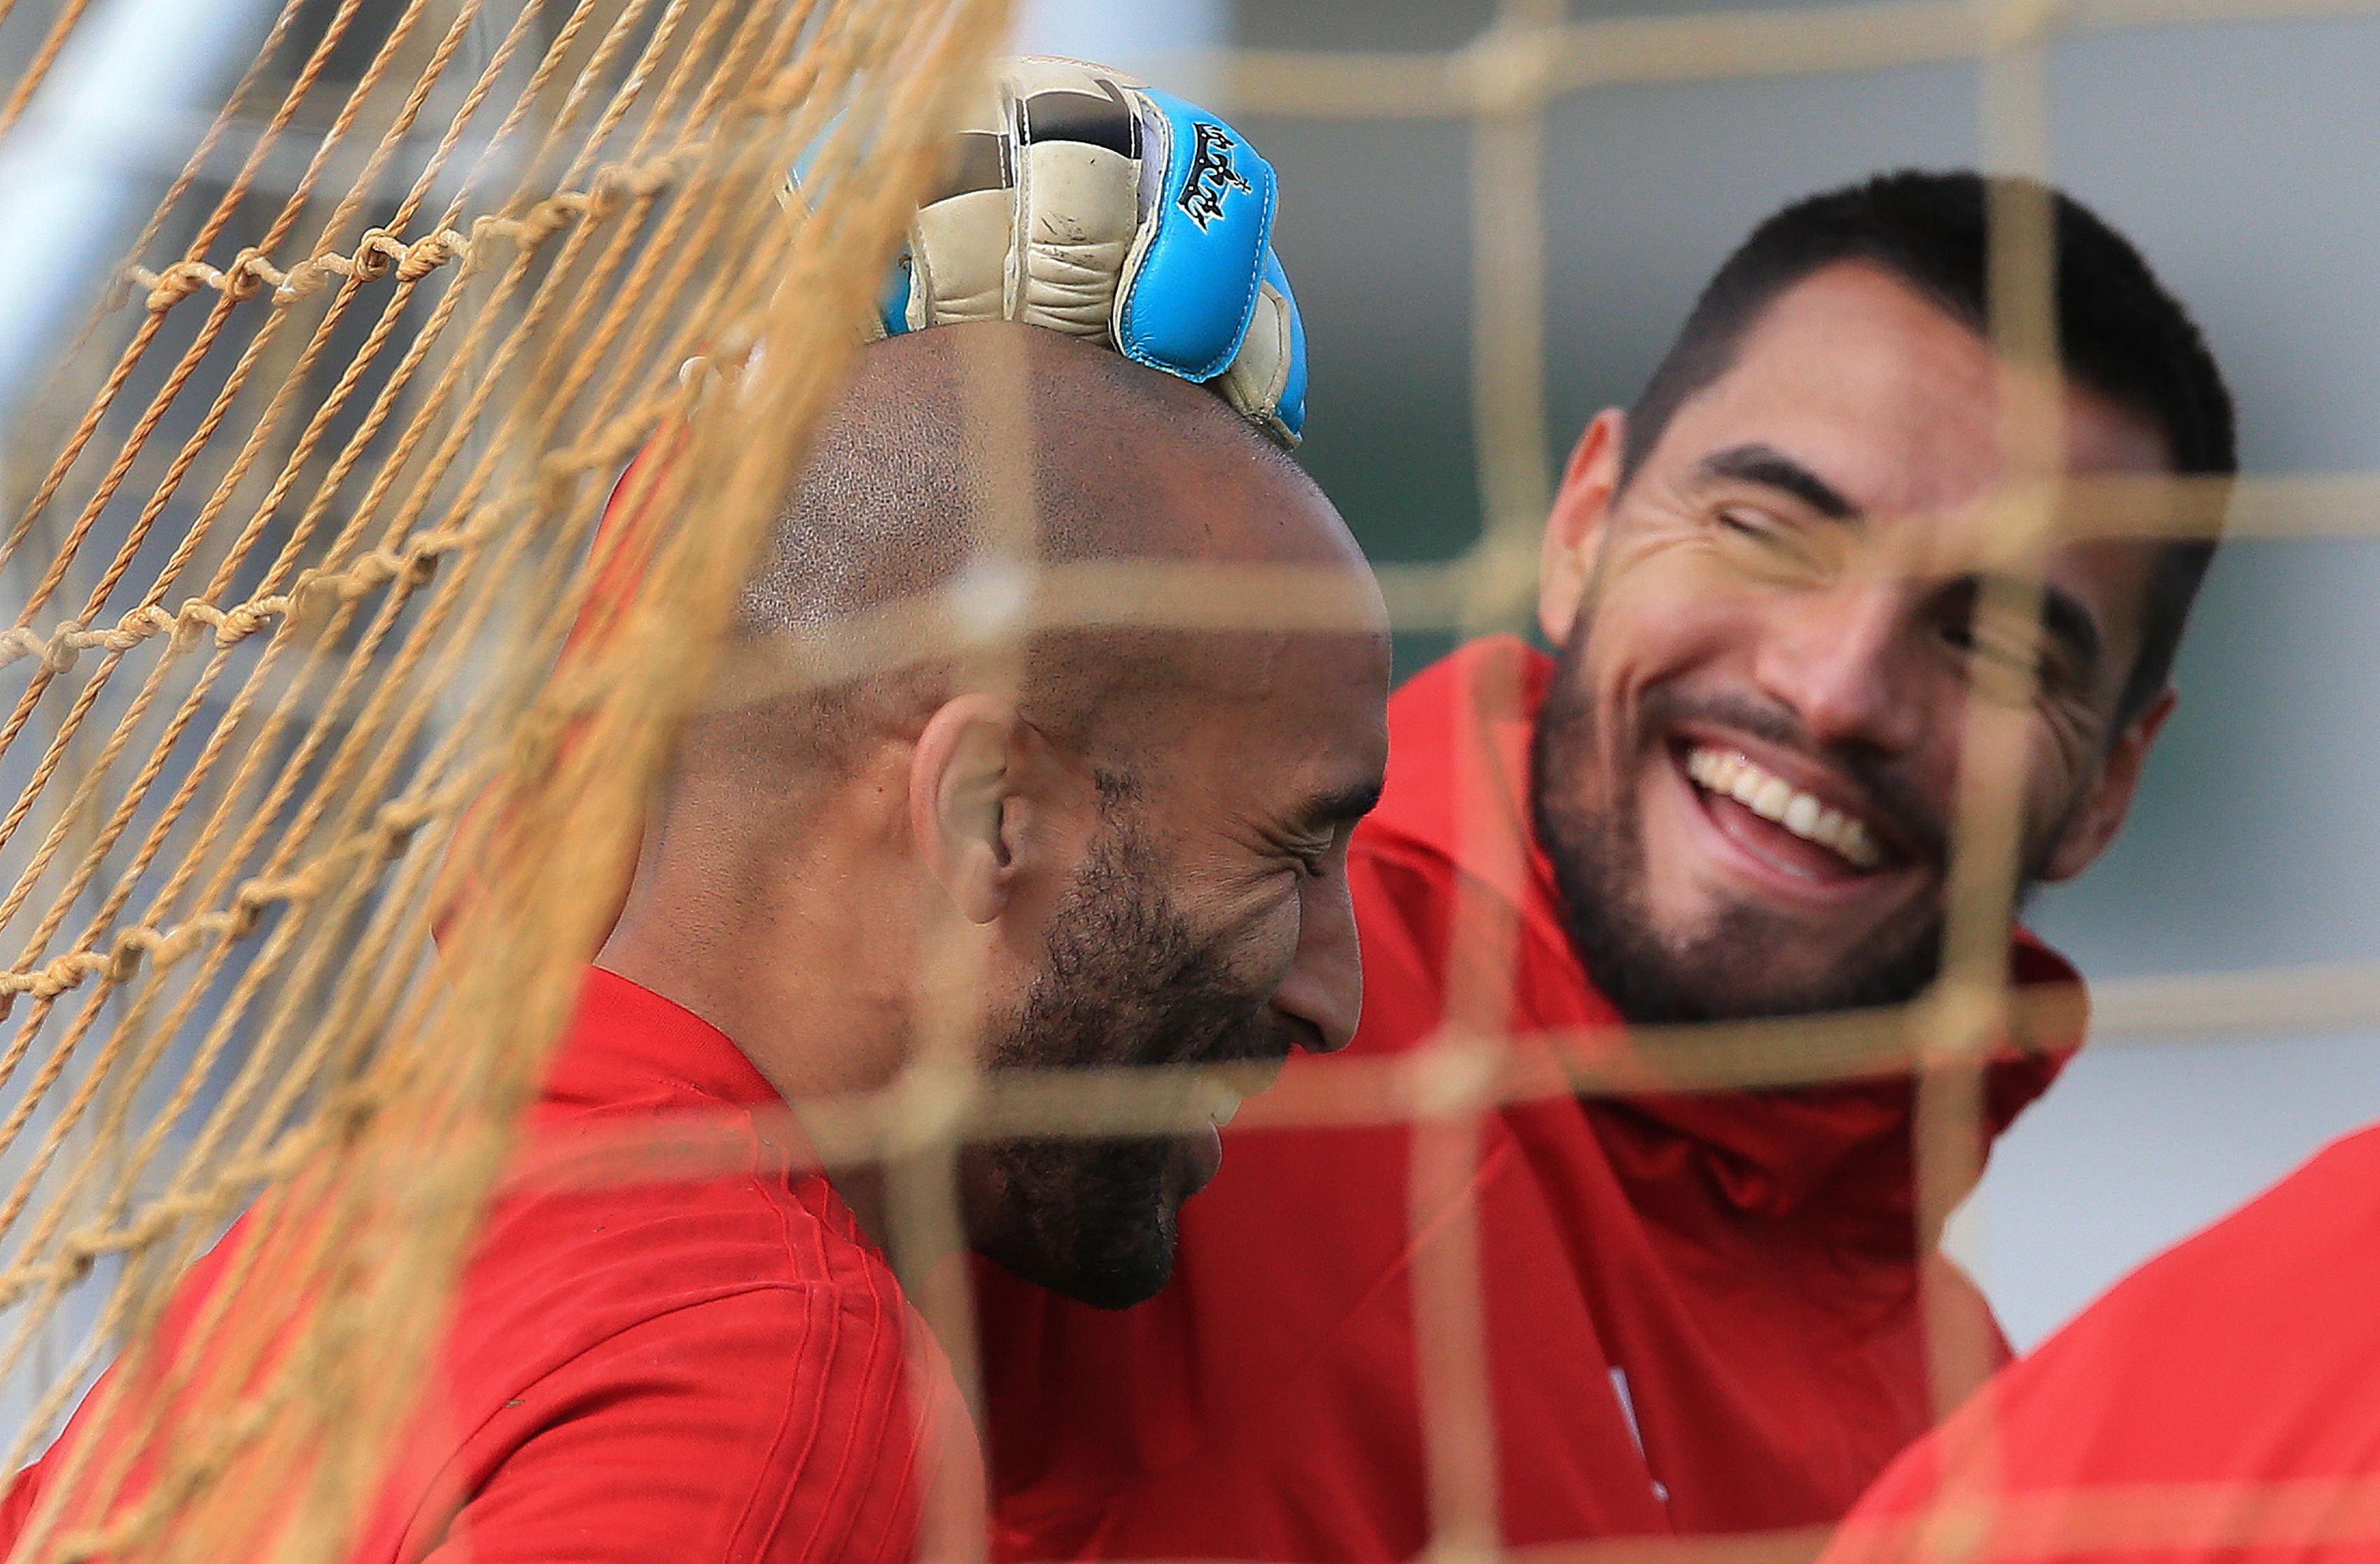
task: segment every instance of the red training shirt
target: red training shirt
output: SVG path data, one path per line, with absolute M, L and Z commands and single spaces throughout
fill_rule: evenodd
M 640 1128 L 696 1127 L 735 1147 L 735 1171 L 721 1177 L 507 1194 L 498 1200 L 457 1293 L 440 1382 L 355 1548 L 352 1564 L 555 1564 L 871 1563 L 913 1558 L 919 1530 L 918 1479 L 927 1463 L 979 1496 L 979 1459 L 948 1366 L 903 1298 L 891 1270 L 820 1174 L 796 1170 L 778 1097 L 727 1037 L 683 1008 L 618 976 L 595 968 L 534 1114 L 525 1163 Z M 80 1412 L 48 1455 L 19 1475 L 0 1512 L 0 1556 L 7 1553 L 45 1496 L 48 1476 L 82 1434 Z M 164 1318 L 161 1359 L 167 1365 L 235 1243 L 228 1238 L 187 1276 Z
M 2380 1559 L 2380 1128 L 2339 1141 L 2241 1211 L 2143 1267 L 1976 1397 L 1946 1425 L 1899 1461 L 1852 1512 L 1824 1564 L 1895 1564 L 1916 1557 L 1927 1507 L 1939 1498 L 1989 1507 L 1943 1532 L 1973 1564 L 2088 1558 L 2105 1564 L 2373 1564 Z
M 1509 1546 L 1803 1526 L 1833 1520 L 1932 1416 L 1920 1273 L 1973 1291 L 1915 1231 L 1908 1079 L 1801 1090 L 1536 1101 L 1489 1116 L 1474 1183 L 1502 1534 Z M 1230 1132 L 1221 1175 L 1184 1208 L 1175 1279 L 1151 1303 L 1119 1315 L 1090 1311 L 982 1268 L 982 1332 L 998 1551 L 1005 1557 L 1386 1561 L 1414 1557 L 1430 1537 L 1410 1272 L 1409 1131 L 1402 1126 L 1291 1130 L 1242 1125 Z M 1384 803 L 1356 833 L 1349 868 L 1367 987 L 1354 1057 L 1391 1055 L 1427 1041 L 1448 1008 L 1457 930 L 1504 918 L 1515 940 L 1505 1022 L 1514 1035 L 1619 1024 L 1574 956 L 1524 804 L 1528 736 L 1551 665 L 1512 638 L 1471 644 L 1411 681 L 1390 702 L 1391 757 Z M 2011 1057 L 1987 1078 L 1994 1133 L 2050 1083 L 2056 1061 Z M 2070 967 L 2022 940 L 2014 958 L 2024 979 L 2074 982 Z M 1289 1072 L 1331 1072 L 1339 1060 L 1293 1058 Z

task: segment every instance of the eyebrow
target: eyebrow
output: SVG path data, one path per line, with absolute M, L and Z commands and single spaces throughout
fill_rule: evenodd
M 1857 521 L 1862 510 L 1839 490 L 1798 460 L 1766 443 L 1751 443 L 1727 448 L 1704 458 L 1697 468 L 1702 479 L 1748 482 L 1787 493 L 1831 520 Z

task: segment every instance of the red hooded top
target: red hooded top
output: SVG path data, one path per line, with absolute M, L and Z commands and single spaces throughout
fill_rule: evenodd
M 1824 1564 L 1896 1564 L 1918 1556 L 1913 1544 L 1956 1538 L 1972 1564 L 2090 1558 L 2096 1564 L 2374 1564 L 2380 1559 L 2380 1128 L 2342 1139 L 2242 1211 L 2145 1266 L 1971 1401 L 1952 1421 L 1898 1461 L 1853 1512 Z M 1928 1518 L 1937 1500 L 1967 1511 Z
M 1973 1296 L 1970 1285 L 1920 1243 L 1913 1217 L 1911 1082 L 1900 1078 L 1813 1089 L 1536 1101 L 1489 1115 L 1469 1194 L 1476 1214 L 1501 1531 L 1514 1546 L 1624 1535 L 1765 1530 L 1830 1522 L 1932 1418 L 1920 1272 Z M 1391 1127 L 1232 1130 L 1221 1175 L 1183 1210 L 1176 1279 L 1150 1303 L 1116 1315 L 1073 1305 L 982 1267 L 983 1346 L 999 1553 L 1007 1556 L 1382 1560 L 1414 1557 L 1431 1535 L 1411 1291 L 1410 1130 Z M 1524 806 L 1528 737 L 1550 664 L 1501 637 L 1466 647 L 1408 684 L 1390 703 L 1391 758 L 1385 801 L 1356 835 L 1349 867 L 1366 977 L 1365 1019 L 1350 1054 L 1389 1056 L 1427 1040 L 1446 1014 L 1456 931 L 1500 924 L 1514 931 L 1507 1023 L 1514 1035 L 1620 1024 L 1574 956 Z M 2048 1085 L 2056 1061 L 2013 1058 L 1988 1076 L 1993 1133 Z M 2075 981 L 2070 967 L 2020 940 L 2017 970 L 2025 980 Z M 1331 1072 L 1338 1061 L 1296 1058 L 1289 1072 Z

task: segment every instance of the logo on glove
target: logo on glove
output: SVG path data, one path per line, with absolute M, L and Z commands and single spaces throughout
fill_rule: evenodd
M 1195 142 L 1193 160 L 1177 204 L 1203 232 L 1224 214 L 1224 200 L 1232 189 L 1253 193 L 1253 186 L 1235 167 L 1230 153 L 1241 143 L 1223 127 L 1204 121 L 1194 122 Z

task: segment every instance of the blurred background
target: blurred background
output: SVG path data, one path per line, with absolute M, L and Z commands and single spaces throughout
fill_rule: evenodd
M 2380 25 L 2342 0 L 2276 0 L 2274 19 L 2109 30 L 2058 45 L 2047 73 L 2051 173 L 2138 242 L 2202 321 L 2238 396 L 2250 472 L 2380 472 Z M 2128 833 L 2093 876 L 2041 899 L 2034 921 L 2097 980 L 2380 957 L 2380 830 L 2362 784 L 2380 773 L 2380 543 L 2235 544 L 2215 566 L 2181 661 L 2182 708 L 2168 729 Z M 1709 271 L 1762 214 L 1796 196 L 1892 166 L 1974 164 L 1985 157 L 1982 76 L 1974 66 L 1935 67 L 1585 90 L 1553 106 L 1546 150 L 1548 452 L 1555 464 L 1596 409 L 1633 396 Z M 1307 463 L 1380 560 L 1444 560 L 1477 537 L 1481 514 L 1471 420 L 1471 129 L 1463 120 L 1236 115 L 1284 183 L 1278 241 L 1297 283 L 1314 354 Z M 2021 1345 L 2038 1340 L 2131 1265 L 2248 1198 L 2333 1135 L 2380 1118 L 2380 1036 L 2273 1037 L 2087 1050 L 2003 1143 L 1953 1236 Z M 126 246 L 272 19 L 266 0 L 100 0 L 0 157 L 0 418 L 39 417 L 24 388 L 88 308 L 94 274 Z M 1026 0 L 1019 45 L 1136 67 L 1195 98 L 1214 92 L 1217 47 L 1440 51 L 1463 45 L 1494 18 L 1492 0 Z M 1690 0 L 1572 0 L 1572 18 L 1682 14 Z M 31 32 L 0 43 L 0 78 L 16 79 Z M 1399 648 L 1407 673 L 1445 644 L 1413 637 Z
M 2198 317 L 2234 389 L 2248 472 L 2326 473 L 2380 469 L 2380 19 L 2343 18 L 2150 28 L 2078 39 L 2055 48 L 2048 74 L 2052 176 L 2131 237 Z M 2039 899 L 2034 922 L 2095 980 L 2380 957 L 2380 819 L 2363 785 L 2380 772 L 2380 544 L 2292 541 L 2231 545 L 2219 557 L 2194 616 L 2178 676 L 2182 694 L 2125 836 L 2092 875 Z M 1948 66 L 1754 80 L 1589 89 L 1556 103 L 1547 146 L 1548 442 L 1557 462 L 1597 408 L 1633 397 L 1709 273 L 1762 215 L 1794 197 L 1896 165 L 1974 165 L 1985 157 L 1981 70 Z M 1470 418 L 1470 127 L 1463 121 L 1323 121 L 1243 115 L 1239 124 L 1282 175 L 1279 243 L 1298 288 L 1314 353 L 1307 462 L 1378 559 L 1443 559 L 1476 537 L 1480 515 Z M 2260 1191 L 2338 1133 L 2380 1120 L 2380 1036 L 2358 1034 L 2089 1049 L 2003 1142 L 1952 1236 L 2021 1346 L 2038 1340 L 2129 1267 Z M 1022 28 L 1030 46 L 1181 72 L 1174 50 L 1208 45 L 1383 50 L 1458 48 L 1494 18 L 1491 0 L 1139 0 L 1131 6 L 1041 0 Z M 1572 0 L 1572 18 L 1685 13 L 1684 0 Z M 1400 649 L 1404 672 L 1440 649 L 1419 639 Z

